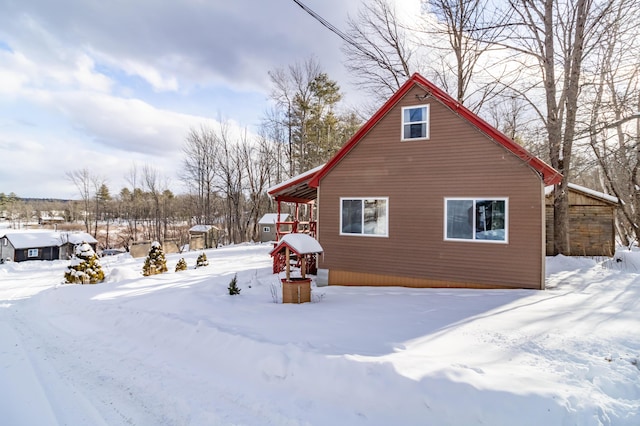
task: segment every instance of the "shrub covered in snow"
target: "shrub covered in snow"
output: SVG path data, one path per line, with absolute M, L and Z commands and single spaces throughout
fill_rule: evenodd
M 146 276 L 163 273 L 168 271 L 166 260 L 164 252 L 160 243 L 155 240 L 151 245 L 149 252 L 144 264 L 143 269 L 143 275 Z
M 206 254 L 203 251 L 198 257 L 197 259 L 196 268 L 206 266 L 208 266 L 209 262 L 208 262 Z
M 175 268 L 175 272 L 187 270 L 187 264 L 184 258 L 181 258 L 177 263 Z
M 104 274 L 97 255 L 89 244 L 83 242 L 75 247 L 71 262 L 65 274 L 65 283 L 88 284 L 94 284 L 104 281 Z

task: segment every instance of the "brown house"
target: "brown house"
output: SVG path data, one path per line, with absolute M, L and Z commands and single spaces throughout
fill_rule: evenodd
M 420 287 L 522 288 L 544 289 L 545 227 L 544 187 L 559 182 L 562 177 L 558 172 L 513 142 L 420 75 L 414 74 L 341 149 L 325 166 L 309 177 L 291 180 L 268 191 L 278 201 L 317 202 L 317 237 L 325 252 L 318 260 L 318 282 L 339 285 L 394 285 Z M 310 187 L 317 189 L 312 196 L 305 195 Z
M 615 249 L 615 213 L 618 203 L 618 198 L 574 184 L 568 183 L 569 203 L 569 224 L 570 254 L 576 256 L 613 256 Z M 555 255 L 554 248 L 553 204 L 554 200 L 553 186 L 546 187 L 546 255 L 551 256 Z

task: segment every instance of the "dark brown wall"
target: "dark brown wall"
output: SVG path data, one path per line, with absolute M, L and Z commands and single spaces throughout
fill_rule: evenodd
M 318 266 L 330 270 L 329 283 L 333 272 L 344 275 L 344 271 L 427 280 L 422 285 L 504 286 L 509 287 L 542 288 L 544 280 L 543 224 L 544 216 L 543 186 L 539 175 L 503 147 L 494 142 L 433 98 L 420 102 L 415 96 L 424 94 L 421 88 L 415 87 L 320 181 L 319 200 L 318 238 L 325 251 Z M 444 241 L 444 197 L 497 198 L 508 197 L 508 243 Z M 389 197 L 389 237 L 339 236 L 340 197 Z M 430 140 L 401 141 L 401 106 L 430 104 Z M 358 285 L 372 282 L 361 276 Z M 384 283 L 394 285 L 392 277 Z

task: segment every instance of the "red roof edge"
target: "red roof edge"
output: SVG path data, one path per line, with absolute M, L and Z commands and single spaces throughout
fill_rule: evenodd
M 318 187 L 320 179 L 326 175 L 360 140 L 415 84 L 420 85 L 435 98 L 472 124 L 491 139 L 503 146 L 535 170 L 540 173 L 545 185 L 554 185 L 562 181 L 562 174 L 546 163 L 529 152 L 524 148 L 496 129 L 435 85 L 416 72 L 410 77 L 358 131 L 354 135 L 326 164 L 322 169 L 317 172 L 309 182 L 310 187 Z

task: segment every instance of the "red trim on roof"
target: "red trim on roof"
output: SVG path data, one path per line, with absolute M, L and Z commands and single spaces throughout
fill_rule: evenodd
M 321 170 L 317 172 L 309 182 L 308 186 L 317 188 L 321 179 L 349 152 L 408 91 L 416 84 L 422 87 L 434 97 L 472 124 L 490 138 L 503 146 L 541 174 L 545 185 L 553 185 L 559 183 L 562 179 L 562 174 L 532 154 L 499 131 L 419 74 L 415 73 L 400 88 L 354 135 Z

